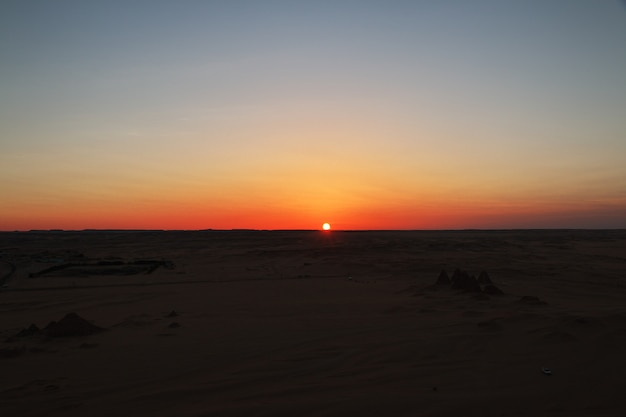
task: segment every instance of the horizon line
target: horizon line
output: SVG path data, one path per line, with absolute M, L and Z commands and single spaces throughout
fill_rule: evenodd
M 145 229 L 123 228 L 100 229 L 96 228 L 72 229 L 60 229 L 54 228 L 50 229 L 8 230 L 0 230 L 0 233 L 55 233 L 72 232 L 76 233 L 81 232 L 322 232 L 326 233 L 339 232 L 412 232 L 465 231 L 626 231 L 624 227 L 606 228 L 583 227 L 575 228 L 529 228 L 490 228 L 434 229 L 333 229 L 329 230 L 315 229 L 266 229 L 244 228 L 216 229 L 218 228 L 190 229 Z

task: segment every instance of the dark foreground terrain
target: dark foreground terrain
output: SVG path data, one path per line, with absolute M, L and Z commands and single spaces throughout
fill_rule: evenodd
M 357 415 L 364 416 L 626 416 L 626 231 L 553 231 L 332 232 L 300 231 L 111 232 L 50 232 L 0 233 L 0 414 L 20 416 L 333 416 Z M 443 269 L 450 280 L 437 283 Z

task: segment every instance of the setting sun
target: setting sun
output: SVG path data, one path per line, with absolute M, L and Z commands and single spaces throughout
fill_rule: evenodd
M 331 228 L 330 224 L 329 223 L 325 223 L 322 225 L 322 229 L 326 231 L 330 230 Z

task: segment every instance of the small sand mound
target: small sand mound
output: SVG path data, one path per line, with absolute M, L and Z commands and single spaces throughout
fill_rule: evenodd
M 52 321 L 43 329 L 43 334 L 48 337 L 63 337 L 84 336 L 89 335 L 103 331 L 104 329 L 94 325 L 89 322 L 75 313 L 69 313 L 58 322 Z
M 477 326 L 482 329 L 489 331 L 500 331 L 504 329 L 497 319 L 492 319 L 490 320 L 482 321 L 477 323 Z
M 543 335 L 543 340 L 547 342 L 556 343 L 562 343 L 573 342 L 579 339 L 571 333 L 557 330 L 553 330 Z
M 517 302 L 529 305 L 545 305 L 548 303 L 544 301 L 535 296 L 522 296 Z
M 24 346 L 19 346 L 21 347 L 0 348 L 0 358 L 13 358 L 22 355 L 25 351 L 26 353 L 26 347 Z

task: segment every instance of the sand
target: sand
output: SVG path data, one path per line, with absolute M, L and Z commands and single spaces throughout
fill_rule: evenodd
M 52 232 L 0 233 L 0 370 L 0 415 L 25 416 L 461 416 L 626 416 L 626 231 L 555 231 L 325 232 L 310 231 L 98 232 Z M 477 276 L 484 270 L 504 295 L 489 295 L 433 285 L 443 268 L 450 276 L 457 267 Z M 71 312 L 102 330 L 58 337 L 44 331 L 50 321 L 60 321 Z

